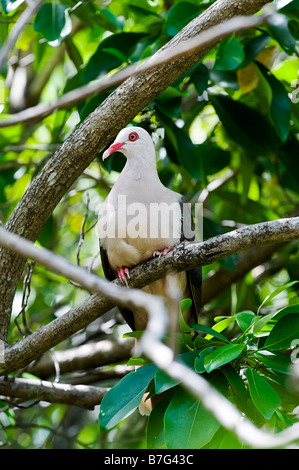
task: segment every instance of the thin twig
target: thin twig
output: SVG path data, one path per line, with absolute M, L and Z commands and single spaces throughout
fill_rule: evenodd
M 14 46 L 18 38 L 22 32 L 24 28 L 29 21 L 31 17 L 33 17 L 36 12 L 40 6 L 43 0 L 37 0 L 34 2 L 30 2 L 27 7 L 11 30 L 7 40 L 3 46 L 0 51 L 0 70 L 1 70 L 6 61 L 9 54 L 11 50 Z

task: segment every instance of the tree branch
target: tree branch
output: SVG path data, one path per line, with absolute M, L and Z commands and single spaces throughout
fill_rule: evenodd
M 243 277 L 247 272 L 271 258 L 271 256 L 285 245 L 285 243 L 269 244 L 252 248 L 241 253 L 235 269 L 230 269 L 223 267 L 219 268 L 215 273 L 203 280 L 202 293 L 202 305 L 204 305 L 231 286 L 234 283 Z
M 55 360 L 58 364 L 60 373 L 62 374 L 67 372 L 80 371 L 86 371 L 93 368 L 129 360 L 132 355 L 132 352 L 135 344 L 134 339 L 128 338 L 129 339 L 113 340 L 104 340 L 94 343 L 90 343 L 67 350 L 55 351 Z M 48 355 L 43 355 L 39 361 L 30 369 L 30 372 L 35 375 L 42 378 L 55 374 L 55 365 L 51 354 Z
M 0 228 L 0 244 L 11 250 L 15 250 L 20 256 L 27 257 L 45 265 L 49 269 L 64 276 L 98 295 L 93 295 L 80 305 L 13 345 L 7 348 L 5 354 L 5 362 L 1 367 L 2 373 L 7 373 L 27 365 L 41 354 L 78 331 L 116 305 L 127 307 L 142 306 L 147 312 L 155 310 L 160 313 L 165 310 L 159 299 L 136 289 L 128 289 L 121 286 L 118 280 L 112 283 L 93 274 L 88 274 L 85 269 L 77 266 L 47 250 L 39 248 L 32 243 Z M 291 241 L 299 239 L 299 217 L 295 217 L 246 226 L 202 242 L 184 243 L 178 245 L 167 256 L 146 261 L 130 271 L 130 286 L 134 288 L 140 288 L 164 276 L 169 273 L 182 271 L 202 265 L 207 265 L 224 257 L 255 246 L 267 245 L 273 243 Z M 165 329 L 162 313 L 154 327 L 162 333 Z
M 18 38 L 31 17 L 33 17 L 40 6 L 43 0 L 36 0 L 35 2 L 33 1 L 30 2 L 27 7 L 11 30 L 7 40 L 1 49 L 0 54 L 0 70 L 1 70 L 11 50 L 15 44 Z
M 125 68 L 111 76 L 108 74 L 103 78 L 90 83 L 65 94 L 63 97 L 48 103 L 42 103 L 33 107 L 15 114 L 9 118 L 0 120 L 0 127 L 6 127 L 46 117 L 53 112 L 59 109 L 72 106 L 77 103 L 84 100 L 93 95 L 101 93 L 120 85 L 127 79 L 139 74 L 152 70 L 173 60 L 195 51 L 199 48 L 211 43 L 213 41 L 221 40 L 235 32 L 243 31 L 266 24 L 275 10 L 271 7 L 258 16 L 237 16 L 228 20 L 217 26 L 213 26 L 208 30 L 201 33 L 185 41 L 181 44 L 163 48 L 156 54 L 149 59 L 142 60 Z
M 0 394 L 5 401 L 5 397 L 23 399 L 28 400 L 32 399 L 46 401 L 50 403 L 58 403 L 92 409 L 101 402 L 103 397 L 109 389 L 100 387 L 81 385 L 76 385 L 56 383 L 41 380 L 17 378 L 13 377 L 8 377 L 4 379 L 0 379 Z
M 125 127 L 140 111 L 206 54 L 220 40 L 217 39 L 191 52 L 151 70 L 138 74 L 127 80 L 119 87 L 76 129 L 72 133 L 39 173 L 30 186 L 13 212 L 5 227 L 10 231 L 19 234 L 32 241 L 36 240 L 41 230 L 62 197 L 84 170 L 93 160 L 101 149 L 108 144 L 121 128 Z M 196 18 L 171 40 L 163 49 L 165 51 L 178 46 L 183 42 L 210 28 L 236 16 L 253 14 L 269 1 L 265 0 L 247 0 L 246 2 L 238 0 L 218 0 L 209 7 L 203 14 Z M 0 268 L 0 339 L 6 341 L 10 322 L 12 304 L 16 288 L 22 273 L 24 265 L 24 260 L 14 253 L 2 249 Z M 155 58 L 162 52 L 158 52 Z
M 298 423 L 276 434 L 269 433 L 256 427 L 246 418 L 223 396 L 198 374 L 181 363 L 175 361 L 173 357 L 173 351 L 160 342 L 165 332 L 167 314 L 157 297 L 139 291 L 118 286 L 92 274 L 86 274 L 85 270 L 72 264 L 60 257 L 37 247 L 28 241 L 8 232 L 0 227 L 0 243 L 8 248 L 13 249 L 22 256 L 30 256 L 36 261 L 44 264 L 55 272 L 68 277 L 71 271 L 71 279 L 98 293 L 105 293 L 110 299 L 123 306 L 137 306 L 142 307 L 148 312 L 149 318 L 148 326 L 138 344 L 138 352 L 146 354 L 155 364 L 172 378 L 179 381 L 186 389 L 202 402 L 206 409 L 210 411 L 220 424 L 233 433 L 243 442 L 255 448 L 261 448 L 282 447 L 299 438 L 299 427 Z M 170 271 L 169 260 L 172 260 L 172 270 L 178 271 L 184 268 L 194 267 L 198 264 L 208 263 L 228 254 L 256 245 L 262 245 L 271 242 L 297 240 L 299 236 L 299 216 L 294 218 L 262 223 L 236 230 L 200 243 L 181 244 L 164 258 L 147 262 L 131 271 L 135 272 L 134 278 L 136 283 L 136 270 L 143 270 L 143 275 L 149 263 L 158 267 L 164 265 L 165 274 Z M 22 392 L 22 387 L 27 387 L 24 393 L 26 397 L 42 399 L 50 401 L 55 393 L 63 392 L 62 398 L 57 396 L 55 401 L 69 400 L 70 394 L 73 390 L 72 402 L 81 406 L 86 406 L 86 399 L 83 404 L 80 396 L 78 400 L 78 390 L 87 391 L 88 387 L 45 383 L 41 381 L 35 381 L 32 385 L 29 380 L 18 379 L 20 389 L 16 391 L 15 379 L 9 378 L 9 396 L 20 396 Z M 18 343 L 19 351 L 23 353 L 22 345 L 29 339 L 32 347 L 38 338 L 34 332 L 30 337 Z M 100 395 L 97 400 L 102 398 L 104 391 L 96 389 Z M 65 387 L 70 387 L 66 399 Z M 0 380 L 0 393 L 1 385 L 7 380 Z M 5 354 L 5 367 L 8 354 Z

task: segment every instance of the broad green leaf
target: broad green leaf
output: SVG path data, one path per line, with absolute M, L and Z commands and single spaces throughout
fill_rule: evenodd
M 286 1 L 280 2 L 282 6 L 283 7 L 279 7 L 279 2 L 277 7 L 280 12 L 281 13 L 297 21 L 299 20 L 299 0 L 292 0 L 287 3 Z
M 224 168 L 230 164 L 231 157 L 230 152 L 224 150 L 214 145 L 213 146 L 205 144 L 195 145 L 197 157 L 202 163 L 203 172 L 205 176 L 212 175 L 220 171 Z
M 264 347 L 270 350 L 281 350 L 289 348 L 293 340 L 299 338 L 299 313 L 290 313 L 282 317 L 274 326 L 266 340 Z
M 99 420 L 100 430 L 105 431 L 111 429 L 132 413 L 138 406 L 146 390 L 149 383 L 153 378 L 158 368 L 153 364 L 147 364 L 130 373 L 123 378 L 110 390 L 106 394 L 101 402 Z
M 197 92 L 200 96 L 207 89 L 209 80 L 209 70 L 205 65 L 201 64 L 195 68 L 193 72 L 191 68 L 191 70 L 190 77 L 193 82 Z
M 237 322 L 242 331 L 245 332 L 251 325 L 257 317 L 256 316 L 252 311 L 246 310 L 247 311 L 240 312 L 235 315 L 236 319 Z
M 210 372 L 217 368 L 221 367 L 222 365 L 226 364 L 235 359 L 244 351 L 245 345 L 243 344 L 230 344 L 228 345 L 222 346 L 209 353 L 204 360 L 204 366 L 207 372 Z
M 220 427 L 220 425 L 212 415 L 205 409 L 203 405 L 193 398 L 182 389 L 178 389 L 175 393 L 165 413 L 164 424 L 165 422 L 165 441 L 168 449 L 200 449 L 208 443 Z
M 268 382 L 261 376 L 255 371 L 251 369 L 247 369 L 245 373 L 248 380 L 249 392 L 253 402 L 256 407 L 261 414 L 267 419 L 271 419 L 274 413 L 280 404 L 280 399 L 276 392 Z
M 67 36 L 71 32 L 72 26 L 68 11 L 69 6 L 61 4 L 56 3 L 44 3 L 35 17 L 34 26 L 35 31 L 41 33 L 46 40 L 50 42 L 58 41 L 57 45 L 59 44 L 60 40 Z
M 101 75 L 105 74 L 121 65 L 124 61 L 129 59 L 130 53 L 136 44 L 144 37 L 143 33 L 123 32 L 109 36 L 101 41 L 95 53 L 91 57 L 82 72 L 80 80 L 81 83 L 86 83 L 97 78 Z
M 248 397 L 248 392 L 246 388 L 243 380 L 234 368 L 229 364 L 223 366 L 221 370 L 227 379 L 231 387 L 234 394 L 240 399 L 244 406 L 246 406 L 246 404 Z
M 263 330 L 267 331 L 267 335 L 268 333 L 271 328 L 265 328 L 266 325 L 273 320 L 277 321 L 284 316 L 290 313 L 298 313 L 299 315 L 299 304 L 296 304 L 289 306 L 277 311 L 272 312 L 266 315 L 259 317 L 257 317 L 257 321 L 254 323 L 253 330 L 254 335 L 259 335 Z
M 155 378 L 155 393 L 159 394 L 171 388 L 181 382 L 179 380 L 175 380 L 169 377 L 167 373 L 159 369 L 158 368 Z M 178 355 L 177 360 L 184 364 L 188 367 L 193 369 L 195 360 L 198 355 L 198 351 L 189 351 Z
M 291 109 L 291 102 L 289 98 L 288 94 L 282 83 L 263 66 L 260 63 L 259 67 L 262 72 L 264 76 L 267 80 L 272 90 L 272 98 L 271 102 L 270 111 L 271 118 L 277 133 L 281 140 L 285 142 L 289 134 L 290 129 Z
M 272 73 L 278 80 L 282 80 L 288 83 L 292 83 L 294 80 L 294 86 L 297 82 L 299 65 L 299 59 L 295 57 L 291 56 L 287 60 L 283 62 L 278 64 L 277 66 L 272 69 Z
M 181 301 L 180 302 L 179 321 L 180 329 L 182 333 L 188 333 L 192 332 L 192 328 L 186 323 L 183 315 L 186 310 L 192 305 L 192 301 L 190 298 L 186 298 Z
M 206 370 L 204 366 L 204 360 L 207 355 L 212 351 L 214 351 L 215 347 L 211 346 L 213 347 L 207 347 L 200 352 L 198 356 L 198 357 L 195 358 L 194 365 L 195 371 L 198 373 L 202 373 L 206 372 Z
M 288 355 L 280 353 L 271 353 L 270 351 L 264 350 L 259 350 L 261 351 L 255 353 L 255 355 L 260 362 L 261 362 L 267 367 L 276 371 L 284 373 L 289 373 L 290 359 Z
M 147 440 L 147 448 L 151 449 L 155 449 L 159 448 L 165 444 L 164 429 L 164 415 L 167 408 L 169 404 L 171 394 L 168 393 L 155 405 L 148 419 L 146 434 Z
M 186 25 L 194 18 L 199 15 L 201 9 L 197 6 L 192 3 L 188 2 L 180 2 L 170 8 L 167 14 L 164 26 L 164 32 L 170 36 L 174 36 Z
M 237 68 L 243 61 L 245 56 L 243 47 L 239 41 L 236 37 L 232 37 L 225 40 L 221 42 L 217 51 L 215 65 L 215 69 L 220 71 L 225 70 L 233 70 Z
M 245 58 L 240 67 L 244 68 L 252 62 L 265 47 L 269 41 L 270 40 L 270 36 L 264 33 L 262 33 L 262 34 L 251 39 L 244 45 Z
M 214 69 L 210 71 L 210 77 L 211 81 L 217 84 L 221 87 L 225 89 L 239 90 L 239 86 L 236 72 L 232 71 L 218 71 Z
M 210 99 L 226 131 L 231 138 L 246 150 L 249 154 L 261 155 L 268 154 L 274 151 L 278 145 L 278 139 L 272 126 L 266 118 L 256 110 L 244 104 L 225 96 L 219 95 L 211 95 Z
M 285 52 L 290 55 L 294 53 L 296 44 L 296 41 L 290 32 L 288 25 L 288 18 L 281 14 L 277 13 L 273 14 L 269 20 L 269 24 L 268 29 L 271 35 L 280 45 Z

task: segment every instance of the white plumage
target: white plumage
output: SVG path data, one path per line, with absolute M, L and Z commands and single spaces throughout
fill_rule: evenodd
M 190 213 L 185 211 L 183 216 L 182 205 L 185 200 L 181 195 L 165 187 L 161 182 L 157 173 L 155 149 L 153 142 L 149 134 L 142 127 L 129 127 L 120 131 L 114 142 L 103 154 L 103 160 L 107 158 L 115 151 L 121 151 L 126 157 L 127 161 L 125 166 L 109 194 L 99 214 L 99 235 L 101 242 L 101 256 L 103 268 L 106 277 L 111 280 L 118 276 L 126 283 L 130 268 L 158 254 L 165 254 L 186 237 L 186 230 L 190 235 L 191 223 Z M 187 280 L 189 285 L 190 295 L 196 296 L 194 307 L 198 307 L 199 301 L 201 276 L 199 271 L 193 270 L 188 272 Z M 132 312 L 122 311 L 123 315 L 132 329 L 145 329 L 147 319 L 139 312 Z M 165 289 L 165 280 L 160 280 L 149 285 L 145 290 L 161 295 Z M 184 277 L 186 283 L 186 276 L 180 275 L 181 281 Z M 186 289 L 181 282 L 182 290 Z

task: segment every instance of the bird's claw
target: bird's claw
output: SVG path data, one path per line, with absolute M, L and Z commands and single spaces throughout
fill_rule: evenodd
M 130 279 L 129 268 L 125 267 L 123 267 L 118 270 L 118 277 L 121 281 L 122 282 L 128 287 L 128 284 L 127 279 Z
M 164 250 L 160 251 L 156 250 L 153 254 L 153 257 L 159 257 L 167 255 L 170 250 L 169 248 L 165 248 Z

